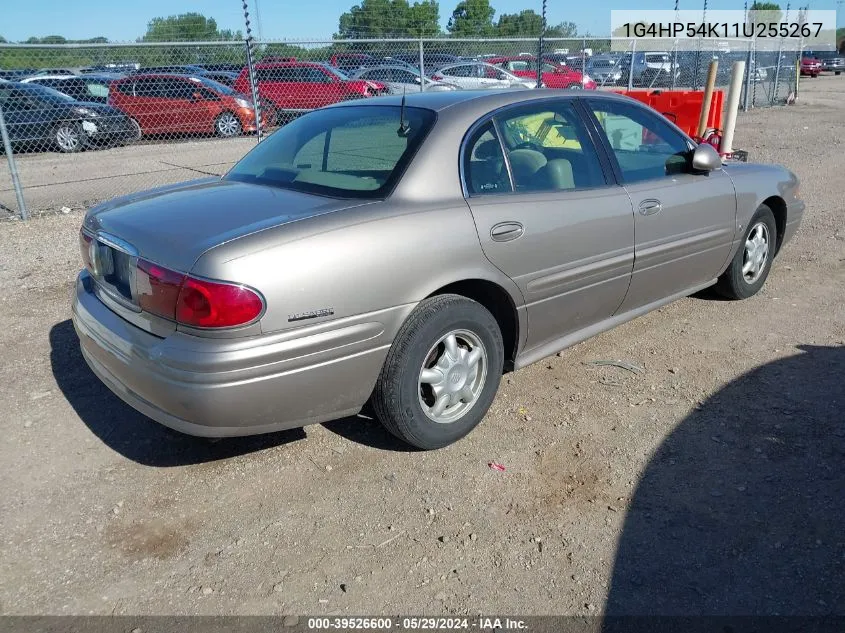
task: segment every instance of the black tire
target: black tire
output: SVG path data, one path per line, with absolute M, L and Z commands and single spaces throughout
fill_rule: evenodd
M 141 140 L 143 136 L 143 131 L 139 123 L 136 119 L 130 117 L 130 123 L 134 131 L 134 137 L 130 139 L 126 139 L 128 143 L 135 142 Z
M 504 356 L 502 335 L 497 322 L 490 312 L 479 303 L 458 295 L 447 294 L 432 297 L 421 302 L 401 327 L 389 351 L 371 400 L 376 416 L 392 434 L 415 447 L 427 450 L 444 447 L 465 436 L 480 423 L 493 401 L 501 379 Z M 420 372 L 432 347 L 443 337 L 453 330 L 467 330 L 479 339 L 487 355 L 487 367 L 486 376 L 473 404 L 452 422 L 440 423 L 433 420 L 424 412 L 421 400 Z
M 720 276 L 715 288 L 724 297 L 735 300 L 746 299 L 756 294 L 762 288 L 769 274 L 777 245 L 777 229 L 773 211 L 766 205 L 761 205 L 755 213 L 748 225 L 742 241 L 735 256 L 724 273 Z M 752 282 L 743 273 L 743 267 L 746 262 L 746 252 L 745 243 L 760 224 L 764 225 L 767 233 L 768 248 L 761 272 Z
M 566 85 L 565 89 L 570 90 L 579 90 L 583 89 L 583 86 L 579 83 L 571 83 L 567 85 Z

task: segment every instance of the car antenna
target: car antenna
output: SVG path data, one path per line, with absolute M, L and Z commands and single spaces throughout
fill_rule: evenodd
M 409 123 L 405 121 L 405 115 L 406 90 L 403 86 L 403 94 L 400 107 L 400 125 L 397 131 L 397 135 L 401 137 L 406 137 L 410 131 L 410 127 Z

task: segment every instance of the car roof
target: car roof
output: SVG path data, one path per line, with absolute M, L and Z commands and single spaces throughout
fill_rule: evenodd
M 261 69 L 282 68 L 303 66 L 314 67 L 331 67 L 327 64 L 322 62 L 298 61 L 284 62 L 276 62 L 258 63 L 254 66 Z
M 552 97 L 571 99 L 584 96 L 581 91 L 546 89 L 535 90 L 531 89 L 515 90 L 472 90 L 417 92 L 409 93 L 404 96 L 406 106 L 423 108 L 439 112 L 449 109 L 476 110 L 479 117 L 492 110 L 509 105 L 532 102 Z M 398 106 L 402 104 L 403 95 L 391 95 L 360 100 L 341 102 L 327 107 L 376 106 Z M 602 99 L 632 101 L 628 98 L 613 92 L 591 91 L 588 97 Z

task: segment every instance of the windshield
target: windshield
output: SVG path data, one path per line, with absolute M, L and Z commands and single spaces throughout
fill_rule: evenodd
M 329 71 L 340 79 L 344 81 L 350 80 L 350 76 L 345 73 L 339 69 L 329 64 L 319 64 L 321 66 Z
M 259 144 L 228 172 L 225 179 L 343 198 L 383 198 L 393 188 L 434 123 L 435 115 L 431 110 L 407 107 L 403 115 L 408 131 L 400 133 L 400 106 L 346 106 L 313 111 L 284 126 Z
M 30 85 L 28 88 L 24 89 L 30 96 L 53 102 L 61 102 L 66 103 L 71 102 L 76 102 L 77 100 L 57 90 L 41 85 Z

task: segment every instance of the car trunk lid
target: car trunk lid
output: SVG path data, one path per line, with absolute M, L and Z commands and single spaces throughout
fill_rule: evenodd
M 202 253 L 214 246 L 263 229 L 359 205 L 361 201 L 339 200 L 261 185 L 215 179 L 173 187 L 168 187 L 118 199 L 91 210 L 85 220 L 85 228 L 92 232 L 101 231 L 125 241 L 136 249 L 141 257 L 182 272 L 188 272 Z

